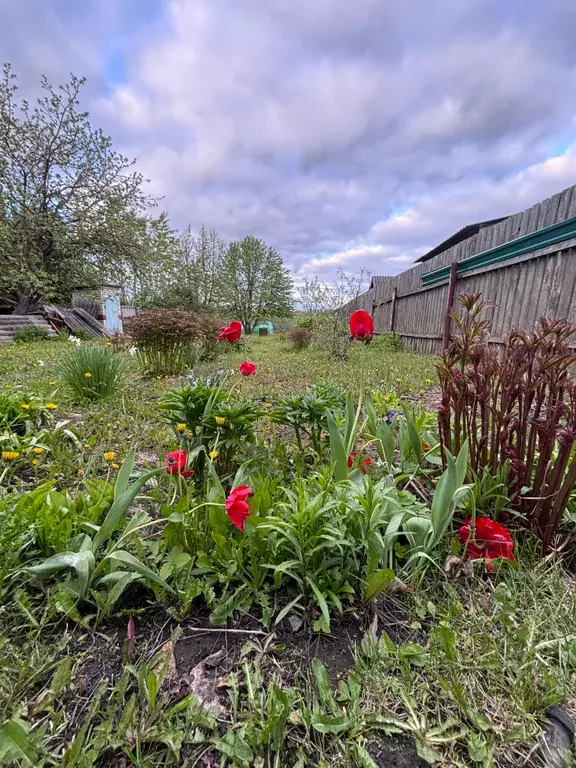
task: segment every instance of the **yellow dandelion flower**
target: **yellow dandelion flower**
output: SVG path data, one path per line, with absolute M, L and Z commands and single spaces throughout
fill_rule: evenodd
M 115 451 L 108 451 L 104 453 L 104 459 L 107 461 L 112 461 L 116 458 L 117 454 Z
M 264 408 L 272 408 L 272 403 L 264 403 Z
M 226 420 L 225 417 L 217 416 L 215 418 L 216 424 L 221 425 L 223 425 L 224 424 Z
M 215 459 L 219 456 L 219 452 L 214 450 L 209 453 L 209 455 L 211 459 Z
M 162 378 L 162 376 L 158 375 L 156 377 L 157 380 L 161 380 Z
M 119 469 L 120 465 L 116 463 L 114 463 L 111 465 L 112 469 L 116 470 Z
M 84 475 L 84 471 L 82 469 L 78 469 L 76 474 L 78 475 L 76 476 L 82 477 Z
M 107 341 L 106 344 L 106 346 L 110 346 L 109 347 L 113 345 L 111 341 Z
M 87 379 L 88 378 L 92 377 L 92 376 L 91 372 L 85 372 L 84 375 Z
M 57 404 L 50 402 L 46 404 L 45 407 L 50 410 L 54 410 L 58 408 Z
M 386 384 L 386 379 L 380 379 L 380 384 Z
M 179 423 L 176 425 L 176 429 L 180 432 L 182 432 L 186 430 L 187 425 L 184 423 Z
M 426 384 L 432 384 L 432 379 L 428 378 L 426 378 Z
M 33 449 L 33 453 L 37 455 L 39 455 L 43 453 L 44 449 L 41 447 L 38 446 Z
M 11 461 L 17 459 L 19 455 L 19 452 L 15 451 L 2 451 L 2 458 L 7 461 Z
M 55 380 L 51 380 L 50 379 L 49 384 L 53 385 L 57 383 L 56 382 Z
M 29 410 L 31 405 L 24 403 L 22 405 L 21 403 L 21 408 L 25 410 Z
M 37 465 L 39 463 L 38 459 L 33 459 L 31 462 L 32 465 Z
M 5 388 L 8 389 L 12 388 L 11 387 L 11 385 L 9 384 L 5 384 Z

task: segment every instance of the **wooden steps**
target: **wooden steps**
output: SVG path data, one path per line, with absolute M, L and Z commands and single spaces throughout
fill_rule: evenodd
M 56 337 L 57 333 L 51 325 L 50 325 L 42 314 L 24 315 L 0 315 L 0 343 L 11 343 L 14 339 L 14 333 L 18 330 L 27 326 L 34 325 L 44 329 L 51 338 Z

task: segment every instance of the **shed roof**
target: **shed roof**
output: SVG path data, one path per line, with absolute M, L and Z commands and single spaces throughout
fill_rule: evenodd
M 372 276 L 370 284 L 368 289 L 376 288 L 389 282 L 393 279 L 391 276 Z
M 467 225 L 425 254 L 417 259 L 415 263 L 420 263 L 425 262 L 442 252 L 467 239 L 478 233 L 482 229 L 496 224 L 510 217 L 504 216 L 502 217 Z

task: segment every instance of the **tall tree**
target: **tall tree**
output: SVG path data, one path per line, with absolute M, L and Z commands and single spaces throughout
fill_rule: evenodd
M 110 272 L 123 261 L 119 246 L 132 247 L 139 231 L 135 217 L 151 201 L 142 193 L 143 176 L 130 170 L 134 163 L 113 149 L 111 139 L 90 125 L 88 113 L 79 110 L 79 93 L 85 81 L 72 75 L 69 83 L 56 88 L 43 77 L 41 85 L 44 94 L 33 107 L 24 99 L 17 102 L 16 78 L 9 65 L 5 65 L 3 78 L 0 82 L 0 288 L 0 294 L 12 300 L 18 313 L 32 310 L 46 297 L 64 297 L 73 285 L 99 273 Z
M 290 273 L 283 265 L 282 259 L 275 249 L 267 246 L 263 241 L 248 235 L 240 242 L 230 243 L 223 260 L 220 290 L 222 304 L 234 317 L 242 322 L 246 333 L 251 333 L 254 327 L 261 321 L 271 317 L 288 317 L 293 313 L 292 298 L 293 283 Z
M 215 309 L 217 304 L 222 265 L 226 249 L 224 241 L 219 237 L 214 229 L 208 231 L 203 224 L 197 237 L 193 236 L 190 226 L 185 230 L 180 239 L 180 256 L 185 284 L 186 283 L 193 287 L 195 293 L 197 308 L 201 311 L 211 311 Z

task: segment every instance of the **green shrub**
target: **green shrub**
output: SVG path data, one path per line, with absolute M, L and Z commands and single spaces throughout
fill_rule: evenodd
M 28 343 L 49 340 L 49 335 L 46 329 L 42 327 L 31 324 L 22 327 L 15 331 L 13 339 L 17 343 Z
M 306 314 L 298 317 L 296 324 L 296 327 L 303 330 L 311 332 L 313 330 L 314 320 L 314 316 L 311 314 Z
M 394 332 L 384 332 L 377 335 L 371 343 L 379 349 L 393 351 L 399 351 L 403 349 L 403 344 L 401 336 Z
M 61 362 L 59 370 L 62 378 L 78 398 L 83 399 L 95 400 L 108 397 L 116 391 L 119 380 L 125 370 L 126 364 L 124 359 L 113 352 L 111 348 L 97 347 L 79 347 L 72 352 Z
M 176 375 L 184 372 L 194 366 L 200 360 L 212 359 L 216 354 L 218 334 L 220 330 L 220 323 L 213 317 L 183 310 L 166 310 L 158 309 L 141 312 L 127 323 L 127 328 L 133 342 L 137 348 L 140 359 L 146 369 L 156 375 Z

